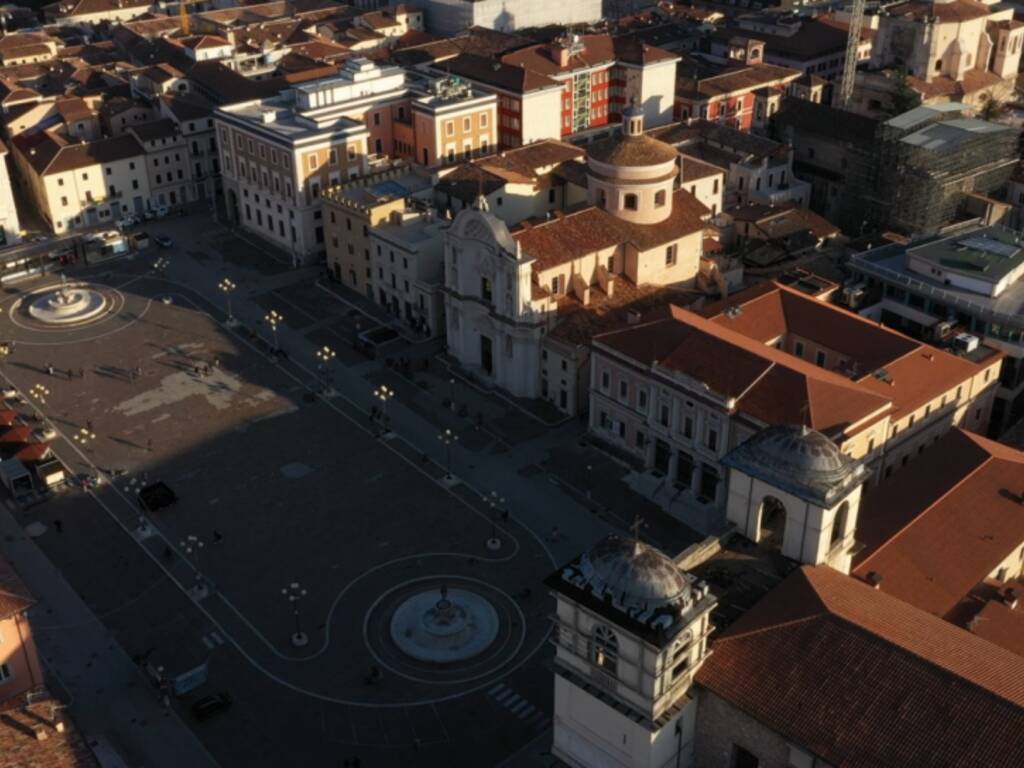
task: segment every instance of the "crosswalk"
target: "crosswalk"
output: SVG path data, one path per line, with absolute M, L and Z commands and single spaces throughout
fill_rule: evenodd
M 498 683 L 488 690 L 487 695 L 517 718 L 526 724 L 539 730 L 546 728 L 550 725 L 551 720 L 545 712 L 510 688 L 504 683 Z
M 225 641 L 223 637 L 216 631 L 213 631 L 201 637 L 202 641 L 207 648 L 211 650 L 219 646 L 224 645 Z

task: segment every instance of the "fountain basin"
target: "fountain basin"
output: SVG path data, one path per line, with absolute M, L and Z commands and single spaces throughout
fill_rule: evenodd
M 456 588 L 449 590 L 442 589 L 440 599 L 438 591 L 434 589 L 413 595 L 400 604 L 392 616 L 390 626 L 391 639 L 403 653 L 420 661 L 441 664 L 463 661 L 482 653 L 494 642 L 499 630 L 499 621 L 497 613 L 489 601 L 480 595 L 470 591 Z
M 103 313 L 107 308 L 108 300 L 102 293 L 85 285 L 73 285 L 69 284 L 29 297 L 27 307 L 29 316 L 42 323 L 55 326 L 78 324 L 95 318 Z

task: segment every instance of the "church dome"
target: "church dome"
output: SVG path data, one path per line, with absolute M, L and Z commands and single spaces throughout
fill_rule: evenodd
M 619 167 L 637 167 L 654 166 L 675 162 L 678 157 L 678 152 L 668 144 L 645 135 L 620 135 L 596 142 L 587 149 L 588 157 L 597 162 Z
M 586 588 L 599 597 L 607 596 L 625 608 L 652 609 L 685 599 L 689 595 L 690 584 L 685 575 L 672 560 L 658 550 L 639 541 L 613 536 L 606 537 L 580 558 L 579 569 Z
M 765 429 L 732 451 L 724 459 L 725 464 L 812 502 L 827 505 L 830 498 L 863 474 L 863 466 L 841 451 L 835 442 L 820 432 L 795 425 L 783 425 Z

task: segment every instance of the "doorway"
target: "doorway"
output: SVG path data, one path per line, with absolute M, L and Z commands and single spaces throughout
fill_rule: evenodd
M 480 363 L 482 368 L 489 376 L 493 374 L 493 360 L 492 341 L 488 336 L 480 335 Z

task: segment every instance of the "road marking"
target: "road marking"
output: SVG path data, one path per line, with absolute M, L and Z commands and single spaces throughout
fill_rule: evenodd
M 488 691 L 488 695 L 493 696 L 499 692 L 506 687 L 504 683 L 499 683 L 493 687 Z
M 529 706 L 522 710 L 518 715 L 519 719 L 525 719 L 538 710 L 534 704 L 529 704 Z

